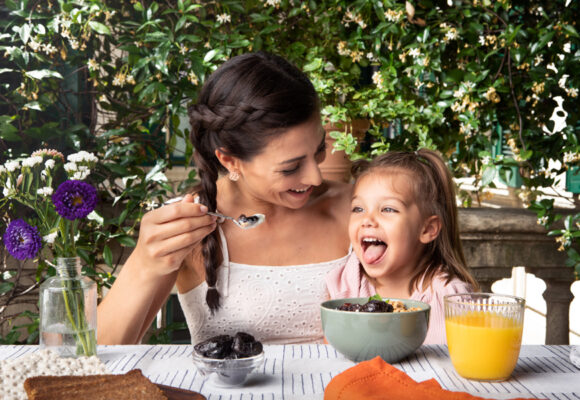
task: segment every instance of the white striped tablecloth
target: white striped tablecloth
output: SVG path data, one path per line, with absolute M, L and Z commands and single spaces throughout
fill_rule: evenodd
M 330 345 L 313 344 L 308 345 L 265 345 L 265 364 L 252 374 L 244 386 L 239 388 L 222 388 L 214 386 L 211 380 L 205 380 L 197 371 L 191 360 L 192 345 L 180 345 L 98 346 L 98 356 L 112 373 L 123 373 L 138 367 L 153 382 L 200 392 L 209 400 L 308 400 L 323 399 L 324 389 L 333 377 L 355 364 L 336 352 Z M 571 346 L 524 345 L 514 372 L 509 380 L 504 382 L 488 383 L 473 381 L 459 377 L 452 367 L 446 346 L 422 346 L 412 356 L 394 365 L 417 381 L 435 378 L 445 389 L 468 392 L 481 397 L 503 399 L 518 397 L 540 398 L 560 400 L 580 400 L 580 370 L 571 363 L 569 358 Z M 0 359 L 14 359 L 38 350 L 37 346 L 6 346 L 0 346 Z

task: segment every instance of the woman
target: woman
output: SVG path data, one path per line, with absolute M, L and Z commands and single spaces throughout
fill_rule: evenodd
M 322 337 L 319 319 L 319 303 L 328 298 L 323 277 L 334 267 L 344 264 L 349 248 L 347 228 L 350 188 L 347 184 L 323 181 L 318 165 L 325 157 L 324 131 L 321 126 L 318 99 L 312 84 L 304 74 L 280 57 L 261 53 L 234 56 L 210 76 L 201 91 L 197 104 L 190 107 L 191 136 L 201 183 L 196 193 L 201 203 L 195 203 L 193 195 L 186 195 L 183 201 L 150 212 L 143 217 L 138 244 L 98 310 L 99 344 L 136 343 L 140 341 L 175 284 L 194 343 L 219 334 L 246 331 L 265 343 L 289 343 L 321 341 Z M 243 230 L 230 222 L 220 223 L 206 212 L 210 209 L 232 216 L 263 213 L 266 221 L 253 229 Z

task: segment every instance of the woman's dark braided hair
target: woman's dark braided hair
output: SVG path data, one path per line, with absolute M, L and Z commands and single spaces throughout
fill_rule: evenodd
M 233 57 L 212 73 L 202 87 L 197 103 L 190 106 L 188 110 L 191 127 L 190 139 L 194 147 L 194 160 L 201 181 L 197 191 L 201 202 L 211 210 L 217 210 L 217 181 L 219 174 L 227 172 L 215 155 L 216 148 L 228 155 L 247 161 L 260 154 L 272 138 L 295 126 L 305 122 L 319 113 L 319 102 L 315 89 L 307 76 L 294 66 L 279 56 L 261 52 L 256 52 Z M 217 230 L 202 240 L 202 251 L 208 287 L 206 301 L 212 313 L 220 308 L 220 295 L 216 288 L 217 268 L 223 262 L 219 236 Z

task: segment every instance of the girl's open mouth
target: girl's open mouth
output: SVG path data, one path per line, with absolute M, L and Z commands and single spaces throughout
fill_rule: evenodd
M 361 247 L 363 251 L 362 257 L 364 262 L 367 264 L 373 264 L 379 262 L 383 257 L 386 251 L 387 247 L 386 243 L 381 240 L 377 238 L 371 237 L 364 237 L 361 241 Z

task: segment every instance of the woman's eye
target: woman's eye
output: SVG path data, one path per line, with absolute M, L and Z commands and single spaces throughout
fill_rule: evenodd
M 288 176 L 286 175 L 291 175 L 295 173 L 299 170 L 300 166 L 298 163 L 294 168 L 284 170 L 280 171 L 283 175 Z

